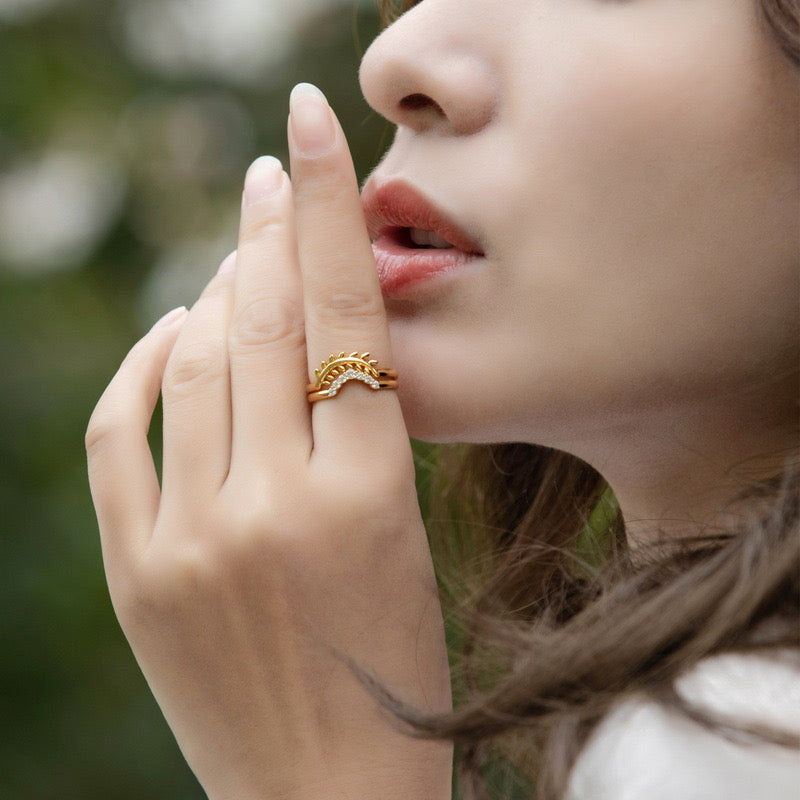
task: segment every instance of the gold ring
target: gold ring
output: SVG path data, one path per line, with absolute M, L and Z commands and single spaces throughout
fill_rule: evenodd
M 354 352 L 347 354 L 342 352 L 338 354 L 333 354 L 314 371 L 316 378 L 315 382 L 307 384 L 307 398 L 310 403 L 335 397 L 346 382 L 353 380 L 360 381 L 374 390 L 397 389 L 397 372 L 392 369 L 380 367 L 377 361 L 369 358 L 369 352 L 363 353 Z

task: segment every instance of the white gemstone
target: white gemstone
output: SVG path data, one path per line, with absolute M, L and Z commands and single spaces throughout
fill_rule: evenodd
M 354 379 L 359 380 L 367 384 L 374 390 L 380 389 L 380 382 L 370 374 L 353 369 L 349 369 L 337 376 L 330 386 L 328 390 L 327 396 L 332 397 L 336 396 L 341 386 L 349 380 Z

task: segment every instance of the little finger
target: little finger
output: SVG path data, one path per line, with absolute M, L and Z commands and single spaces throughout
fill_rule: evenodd
M 85 438 L 90 489 L 98 521 L 104 561 L 111 582 L 114 570 L 125 570 L 133 552 L 147 544 L 155 524 L 160 502 L 160 489 L 147 434 L 160 390 L 165 366 L 188 311 L 182 307 L 164 316 L 130 351 L 96 405 L 88 424 Z

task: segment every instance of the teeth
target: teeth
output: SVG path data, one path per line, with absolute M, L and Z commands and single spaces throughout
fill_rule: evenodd
M 412 243 L 421 247 L 425 247 L 441 249 L 452 249 L 454 246 L 432 231 L 411 228 L 408 229 L 409 237 Z

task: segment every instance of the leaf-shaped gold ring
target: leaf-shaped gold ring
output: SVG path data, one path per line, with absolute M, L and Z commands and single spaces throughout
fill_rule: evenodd
M 342 352 L 332 355 L 320 364 L 319 368 L 314 371 L 316 378 L 315 383 L 309 383 L 307 387 L 307 397 L 309 402 L 314 402 L 335 397 L 345 382 L 356 380 L 365 384 L 375 390 L 397 388 L 397 374 L 395 370 L 380 367 L 375 359 L 371 359 L 369 352 L 361 353 L 355 352 L 349 353 Z

